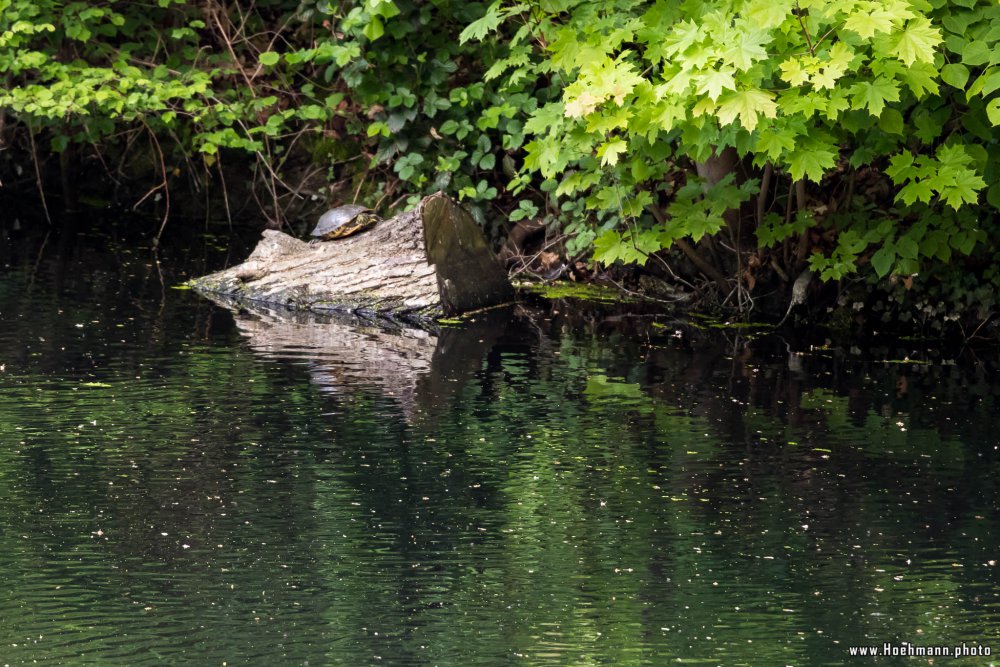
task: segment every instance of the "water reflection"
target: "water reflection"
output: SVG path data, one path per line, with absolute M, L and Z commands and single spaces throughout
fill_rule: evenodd
M 666 320 L 568 311 L 563 304 L 463 331 L 394 331 L 333 321 L 281 321 L 266 313 L 236 316 L 169 286 L 179 282 L 180 250 L 161 249 L 163 284 L 149 252 L 116 250 L 121 262 L 108 261 L 100 241 L 83 247 L 61 269 L 36 245 L 0 274 L 0 566 L 6 585 L 0 594 L 0 653 L 4 664 L 215 664 L 566 665 L 609 664 L 836 665 L 850 663 L 849 645 L 907 641 L 920 645 L 983 643 L 998 648 L 998 456 L 994 425 L 998 387 L 984 370 L 814 349 L 791 364 L 785 342 L 772 337 L 718 339 Z
M 510 308 L 496 308 L 467 318 L 460 327 L 429 322 L 417 324 L 350 314 L 322 314 L 295 312 L 262 304 L 243 306 L 218 295 L 207 295 L 216 303 L 231 310 L 237 327 L 251 349 L 267 358 L 284 360 L 305 367 L 311 379 L 323 393 L 349 397 L 362 388 L 374 388 L 380 395 L 394 400 L 411 423 L 421 413 L 433 413 L 478 372 L 483 359 L 510 327 L 513 315 Z

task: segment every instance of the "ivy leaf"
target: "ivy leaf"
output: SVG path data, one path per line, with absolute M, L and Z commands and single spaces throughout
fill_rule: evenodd
M 912 65 L 915 61 L 933 62 L 934 50 L 942 41 L 940 30 L 932 25 L 929 19 L 925 17 L 911 19 L 904 30 L 891 36 L 890 43 L 893 53 L 903 62 L 907 65 Z
M 879 278 L 884 277 L 890 270 L 896 261 L 896 254 L 895 249 L 892 245 L 887 243 L 871 256 L 871 263 Z
M 259 55 L 259 61 L 262 65 L 269 66 L 274 66 L 279 62 L 280 56 L 277 52 L 267 51 L 269 52 L 264 52 Z
M 899 88 L 895 82 L 881 76 L 870 82 L 863 81 L 856 84 L 850 89 L 853 94 L 853 101 L 856 106 L 867 108 L 872 115 L 877 117 L 881 115 L 886 102 L 899 102 Z
M 960 63 L 953 63 L 944 66 L 941 70 L 941 77 L 944 82 L 957 89 L 964 90 L 968 81 L 970 74 L 968 67 Z
M 381 37 L 384 33 L 384 25 L 382 19 L 376 16 L 372 16 L 369 23 L 365 27 L 363 30 L 363 34 L 371 41 L 375 41 Z
M 964 46 L 962 50 L 962 62 L 970 67 L 974 67 L 986 64 L 990 60 L 991 54 L 991 49 L 983 40 L 970 40 Z
M 879 118 L 878 126 L 881 130 L 889 134 L 903 135 L 904 131 L 904 120 L 902 114 L 897 110 L 893 108 L 885 108 Z
M 735 120 L 738 115 L 741 125 L 747 130 L 752 132 L 758 124 L 758 113 L 773 119 L 777 113 L 777 106 L 773 100 L 774 94 L 768 91 L 756 89 L 728 92 L 720 97 L 717 115 L 721 125 L 727 125 Z
M 908 236 L 902 236 L 896 242 L 895 247 L 898 254 L 901 258 L 906 259 L 914 260 L 918 257 L 919 248 L 918 243 Z
M 986 113 L 990 123 L 994 126 L 1000 126 L 1000 98 L 994 98 L 986 105 Z

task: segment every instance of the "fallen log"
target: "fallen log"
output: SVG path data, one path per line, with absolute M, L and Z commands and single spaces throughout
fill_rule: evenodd
M 423 199 L 416 208 L 379 223 L 369 230 L 346 238 L 311 245 L 274 229 L 264 231 L 261 241 L 243 264 L 190 281 L 190 285 L 198 291 L 221 295 L 249 305 L 255 303 L 316 312 L 342 311 L 406 318 L 431 318 L 451 315 L 512 301 L 514 293 L 506 274 L 470 214 L 444 195 L 436 194 Z

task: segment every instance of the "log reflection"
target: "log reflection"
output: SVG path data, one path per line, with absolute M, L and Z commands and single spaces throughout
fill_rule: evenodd
M 472 318 L 459 327 L 418 327 L 394 320 L 365 318 L 348 314 L 318 314 L 256 306 L 252 310 L 237 307 L 231 302 L 215 297 L 212 301 L 231 309 L 238 329 L 254 351 L 267 358 L 304 363 L 312 380 L 323 393 L 344 397 L 353 391 L 373 388 L 398 403 L 407 421 L 412 423 L 424 416 L 434 416 L 481 367 L 483 359 L 506 329 L 511 319 L 510 309 L 498 309 Z

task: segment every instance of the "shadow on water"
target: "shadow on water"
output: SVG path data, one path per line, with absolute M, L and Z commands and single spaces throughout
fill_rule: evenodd
M 0 656 L 5 664 L 302 664 L 480 665 L 847 664 L 852 645 L 999 646 L 1000 460 L 995 426 L 1000 390 L 988 361 L 954 362 L 914 343 L 861 353 L 742 328 L 683 321 L 626 307 L 531 301 L 458 327 L 409 328 L 334 317 L 304 317 L 270 311 L 232 312 L 173 286 L 240 258 L 252 241 L 235 250 L 217 229 L 177 238 L 155 252 L 127 224 L 36 234 L 12 229 L 7 220 L 0 235 L 0 576 Z M 877 664 L 914 664 L 912 657 Z

